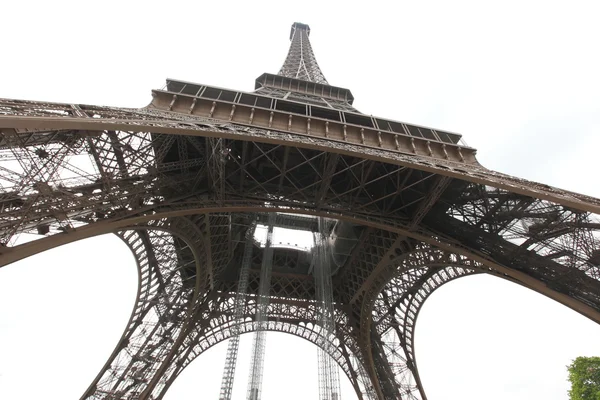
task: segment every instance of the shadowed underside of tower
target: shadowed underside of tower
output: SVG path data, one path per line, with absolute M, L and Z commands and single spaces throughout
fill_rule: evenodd
M 290 51 L 278 75 L 266 73 L 257 78 L 255 92 L 243 92 L 169 79 L 164 90 L 154 90 L 150 105 L 135 109 L 1 99 L 0 109 L 0 266 L 54 247 L 104 233 L 114 232 L 131 248 L 139 270 L 138 296 L 132 315 L 118 344 L 82 398 L 92 399 L 160 399 L 187 365 L 209 348 L 237 333 L 254 331 L 260 270 L 265 247 L 247 231 L 257 224 L 305 232 L 318 232 L 317 215 L 328 221 L 325 234 L 332 249 L 331 264 L 336 335 L 328 335 L 319 328 L 315 293 L 314 252 L 294 242 L 275 243 L 266 329 L 294 334 L 321 346 L 336 361 L 362 399 L 427 399 L 419 378 L 414 349 L 414 328 L 419 311 L 429 295 L 443 284 L 466 275 L 485 273 L 507 279 L 543 294 L 600 323 L 599 200 L 488 170 L 477 162 L 474 149 L 465 145 L 456 133 L 361 114 L 352 106 L 353 96 L 348 89 L 329 85 L 319 67 L 309 42 L 310 27 L 296 22 L 292 27 Z M 253 240 L 245 301 L 241 318 L 234 312 L 238 278 L 246 241 Z M 33 232 L 39 239 L 14 246 L 17 236 Z

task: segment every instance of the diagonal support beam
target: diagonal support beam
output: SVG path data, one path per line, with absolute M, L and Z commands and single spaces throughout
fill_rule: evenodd
M 409 229 L 412 230 L 416 228 L 431 209 L 434 206 L 450 183 L 452 179 L 448 177 L 444 176 L 438 176 L 432 186 L 429 192 L 421 203 L 416 211 L 413 215 L 411 222 L 409 224 Z

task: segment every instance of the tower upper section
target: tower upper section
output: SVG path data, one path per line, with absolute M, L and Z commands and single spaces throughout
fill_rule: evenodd
M 154 90 L 151 108 L 188 114 L 205 116 L 209 118 L 263 128 L 325 138 L 331 141 L 340 141 L 405 153 L 410 153 L 468 163 L 476 163 L 475 150 L 460 142 L 461 135 L 454 133 L 362 114 L 352 106 L 354 98 L 349 89 L 331 85 L 326 80 L 318 65 L 308 39 L 310 30 L 308 25 L 295 22 L 292 26 L 290 36 L 291 42 L 289 51 L 283 66 L 278 74 L 265 73 L 256 78 L 254 92 L 244 92 L 177 80 L 168 79 L 165 90 Z
M 306 24 L 296 22 L 292 25 L 290 35 L 291 44 L 285 62 L 277 75 L 267 73 L 260 76 L 256 81 L 256 92 L 267 96 L 316 105 L 339 110 L 359 112 L 352 107 L 353 97 L 351 92 L 347 89 L 330 85 L 320 69 L 309 40 L 310 27 Z
M 291 44 L 288 54 L 284 63 L 278 74 L 284 76 L 322 84 L 328 84 L 328 83 L 317 62 L 309 40 L 310 31 L 310 27 L 306 24 L 296 22 L 292 25 L 290 35 Z

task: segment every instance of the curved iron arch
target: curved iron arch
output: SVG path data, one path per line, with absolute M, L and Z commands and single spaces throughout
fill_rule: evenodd
M 305 340 L 326 351 L 329 356 L 337 363 L 353 386 L 357 391 L 356 383 L 353 378 L 350 369 L 349 361 L 338 346 L 328 346 L 324 345 L 326 338 L 316 331 L 304 325 L 287 322 L 270 320 L 268 321 L 266 331 L 284 333 L 298 337 Z M 199 351 L 195 352 L 192 357 L 186 358 L 186 361 L 177 372 L 173 374 L 159 395 L 158 399 L 162 398 L 179 375 L 194 361 L 201 356 L 204 352 L 217 345 L 233 337 L 229 328 L 233 325 L 227 325 L 225 324 L 217 327 L 218 332 L 210 333 L 218 337 L 214 341 L 206 342 L 206 345 L 197 345 Z M 257 331 L 257 323 L 253 321 L 245 321 L 240 324 L 236 324 L 240 329 L 241 334 L 253 333 Z M 326 350 L 334 348 L 338 351 L 332 352 Z
M 538 279 L 520 271 L 504 266 L 486 254 L 478 253 L 463 245 L 451 239 L 423 228 L 416 230 L 408 230 L 396 221 L 392 220 L 384 220 L 367 216 L 353 217 L 341 213 L 337 214 L 300 208 L 288 208 L 280 209 L 276 207 L 254 206 L 234 204 L 222 204 L 222 206 L 172 210 L 163 210 L 156 214 L 135 216 L 102 223 L 102 227 L 89 225 L 84 226 L 75 231 L 61 235 L 54 235 L 46 238 L 16 246 L 5 251 L 0 262 L 2 266 L 29 256 L 58 246 L 85 238 L 122 230 L 128 227 L 142 225 L 154 220 L 217 212 L 283 212 L 307 215 L 315 215 L 339 219 L 374 228 L 392 232 L 421 241 L 428 245 L 435 246 L 445 250 L 466 256 L 519 282 L 577 311 L 596 322 L 600 324 L 600 311 L 583 301 L 555 290 Z
M 425 391 L 421 382 L 415 355 L 414 338 L 416 321 L 424 303 L 434 291 L 447 283 L 462 277 L 483 273 L 481 272 L 460 267 L 448 266 L 446 267 L 422 267 L 403 272 L 408 275 L 417 272 L 415 281 L 407 283 L 414 285 L 403 292 L 390 290 L 385 301 L 382 295 L 390 286 L 395 289 L 402 284 L 396 282 L 397 279 L 407 281 L 399 276 L 391 279 L 381 292 L 374 304 L 374 315 L 378 302 L 383 303 L 381 308 L 388 307 L 385 314 L 379 316 L 379 320 L 374 324 L 374 328 L 381 337 L 390 336 L 394 343 L 386 343 L 385 339 L 381 340 L 387 361 L 394 364 L 395 379 L 399 393 L 410 399 L 420 398 L 426 400 Z M 418 289 L 414 289 L 418 284 Z
M 508 270 L 484 255 L 480 254 L 475 254 L 459 244 L 450 242 L 444 242 L 446 239 L 439 235 L 434 235 L 423 230 L 419 230 L 415 232 L 408 232 L 377 220 L 370 219 L 360 221 L 368 225 L 404 234 L 427 243 L 438 245 L 441 250 L 452 251 L 462 257 L 467 257 L 482 265 L 489 265 L 488 271 L 494 270 L 502 276 L 510 279 L 508 274 L 501 274 Z M 555 292 L 550 288 L 543 286 L 536 285 L 538 282 L 532 277 L 527 276 L 517 271 L 512 271 L 509 275 L 519 277 L 514 281 L 541 293 L 581 312 L 593 320 L 598 321 L 592 316 L 598 314 L 597 310 L 580 311 L 585 305 L 584 303 L 580 309 L 573 305 L 577 300 L 573 298 L 569 299 Z M 149 220 L 158 218 L 166 220 L 175 217 L 202 212 L 206 213 L 212 211 L 206 209 L 202 210 L 194 209 L 196 210 L 179 211 L 151 216 L 145 216 L 141 218 L 134 218 L 133 220 L 119 221 L 114 225 L 106 227 L 108 231 L 117 229 L 121 229 L 133 223 L 139 224 Z M 256 207 L 244 208 L 245 207 L 235 208 L 231 211 L 248 211 L 256 209 Z M 285 212 L 314 213 L 307 210 L 288 210 Z M 58 239 L 65 242 L 70 241 L 67 234 Z M 276 209 L 263 207 L 259 210 L 266 211 L 276 211 Z M 359 222 L 358 219 L 341 216 L 341 218 Z M 92 235 L 100 234 L 105 232 L 93 232 Z M 223 207 L 219 207 L 219 211 L 223 211 Z M 54 239 L 54 236 L 47 239 Z
M 205 275 L 200 262 L 203 257 L 199 253 L 204 243 L 202 233 L 186 217 L 166 220 L 157 219 L 144 226 L 132 226 L 115 234 L 132 250 L 138 272 L 138 289 L 135 303 L 129 320 L 121 337 L 111 355 L 83 396 L 90 399 L 99 398 L 105 394 L 122 391 L 127 392 L 136 391 L 140 393 L 165 366 L 165 362 L 153 363 L 156 352 L 174 347 L 174 343 L 166 340 L 161 343 L 152 343 L 155 335 L 159 341 L 167 335 L 174 336 L 179 339 L 185 336 L 184 325 L 198 299 L 199 289 Z M 193 257 L 184 264 L 180 264 L 174 242 L 175 238 L 187 243 Z M 197 273 L 186 282 L 181 269 L 190 267 L 190 263 Z
M 142 307 L 149 302 L 148 288 L 150 285 L 149 268 L 160 268 L 160 261 L 151 255 L 162 246 L 158 243 L 150 243 L 150 236 L 157 238 L 175 236 L 190 243 L 202 241 L 202 232 L 192 229 L 197 235 L 196 239 L 182 234 L 182 225 L 191 225 L 184 217 L 177 221 L 162 219 L 154 220 L 145 225 L 134 225 L 116 234 L 130 247 L 135 258 L 139 276 L 137 300 L 126 328 L 113 353 L 84 396 L 86 398 L 101 398 L 105 394 L 118 392 L 119 384 L 128 380 L 135 384 L 137 367 L 145 355 L 118 360 L 115 366 L 114 361 L 127 346 L 138 327 L 143 324 L 141 313 L 150 311 Z M 317 326 L 312 323 L 293 323 L 281 321 L 268 321 L 268 330 L 289 333 L 307 340 L 324 349 L 336 349 L 328 353 L 340 366 L 358 393 L 360 389 L 351 369 L 351 361 L 348 354 L 353 351 L 348 347 L 341 351 L 339 338 L 335 338 L 334 346 L 325 346 L 327 339 L 320 334 Z M 189 363 L 207 349 L 228 338 L 231 334 L 229 321 L 214 326 L 204 334 L 208 337 L 219 337 L 219 340 L 207 341 L 208 345 L 191 346 L 202 350 L 185 359 L 184 364 L 162 362 L 161 366 L 166 366 L 167 378 L 154 387 L 146 380 L 137 382 L 137 386 L 146 386 L 151 388 L 153 395 L 162 397 L 174 380 Z M 121 372 L 121 382 L 101 379 L 116 371 Z M 247 321 L 242 324 L 242 331 L 250 332 L 256 329 L 253 322 Z M 206 276 L 200 272 L 202 267 L 197 261 L 200 256 L 196 258 L 197 277 Z M 182 353 L 194 350 L 185 345 L 180 348 Z M 194 303 L 188 299 L 187 308 L 194 308 Z M 153 372 L 155 377 L 160 375 L 156 367 Z M 185 336 L 180 327 L 179 337 Z M 134 393 L 143 394 L 143 388 Z M 199 289 L 196 282 L 194 293 Z M 105 386 L 112 383 L 110 388 Z M 161 306 L 155 303 L 155 307 Z M 176 353 L 174 357 L 181 355 Z
M 465 256 L 429 246 L 420 246 L 410 251 L 390 258 L 384 268 L 378 273 L 368 291 L 362 296 L 361 317 L 361 340 L 364 346 L 365 354 L 369 371 L 379 396 L 384 397 L 382 384 L 377 377 L 387 373 L 377 371 L 375 357 L 381 357 L 374 352 L 384 350 L 372 345 L 371 334 L 377 299 L 389 284 L 393 284 L 397 278 L 404 276 L 404 280 L 407 285 L 419 284 L 421 291 L 408 292 L 406 287 L 394 293 L 399 298 L 391 299 L 394 303 L 403 300 L 405 309 L 410 311 L 405 315 L 410 321 L 405 318 L 404 332 L 397 331 L 399 335 L 404 342 L 402 346 L 406 357 L 407 368 L 414 377 L 415 387 L 403 387 L 395 384 L 393 389 L 412 399 L 417 399 L 416 395 L 426 398 L 417 370 L 413 343 L 412 343 L 416 318 L 424 302 L 433 291 L 449 281 L 471 274 L 486 272 L 498 275 L 497 272 Z M 386 330 L 384 325 L 380 326 L 381 333 L 393 327 L 393 323 L 389 322 Z M 394 319 L 394 315 L 387 315 L 389 319 Z M 383 324 L 381 319 L 377 325 Z

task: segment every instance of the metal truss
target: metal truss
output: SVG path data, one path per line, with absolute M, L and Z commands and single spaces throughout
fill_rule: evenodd
M 192 303 L 196 300 L 194 294 L 198 273 L 196 261 L 203 259 L 196 251 L 202 248 L 203 239 L 194 226 L 184 219 L 177 219 L 169 221 L 160 221 L 143 229 L 122 231 L 119 235 L 132 251 L 137 263 L 139 275 L 139 283 L 137 299 L 130 320 L 122 337 L 113 353 L 83 397 L 89 399 L 111 399 L 136 398 L 149 389 L 149 383 L 156 378 L 180 336 L 184 335 L 185 326 Z M 164 384 L 164 378 L 157 383 L 157 388 Z M 186 244 L 177 246 L 176 241 Z M 172 232 L 178 232 L 176 237 Z
M 18 148 L 33 154 L 40 149 L 56 155 L 64 170 L 71 171 L 73 178 L 66 178 L 59 174 L 48 180 L 51 190 L 44 193 L 35 182 L 35 172 L 17 168 L 7 156 L 5 169 L 15 172 L 20 178 L 4 184 L 4 206 L 0 215 L 0 223 L 7 239 L 19 232 L 43 233 L 50 239 L 67 240 L 85 227 L 111 223 L 127 225 L 127 221 L 167 213 L 220 207 L 222 211 L 193 217 L 197 228 L 206 231 L 207 280 L 214 286 L 232 258 L 230 242 L 232 234 L 229 207 L 270 205 L 312 213 L 325 212 L 331 217 L 348 218 L 385 229 L 366 228 L 352 256 L 336 278 L 334 292 L 341 300 L 360 304 L 369 277 L 377 268 L 382 257 L 400 235 L 434 244 L 443 243 L 466 254 L 484 255 L 480 261 L 505 268 L 504 272 L 531 287 L 535 286 L 524 278 L 531 277 L 546 284 L 546 288 L 533 287 L 576 309 L 583 304 L 594 310 L 599 309 L 596 251 L 596 216 L 571 206 L 575 203 L 581 208 L 594 207 L 595 202 L 568 194 L 569 205 L 561 204 L 563 194 L 554 197 L 554 201 L 540 199 L 504 189 L 481 185 L 457 180 L 439 182 L 434 173 L 405 165 L 371 160 L 364 151 L 350 156 L 338 154 L 334 159 L 325 151 L 287 145 L 228 140 L 228 159 L 224 171 L 227 188 L 237 187 L 236 193 L 226 189 L 222 200 L 216 202 L 209 185 L 198 186 L 198 181 L 208 180 L 205 164 L 205 144 L 193 136 L 175 136 L 172 142 L 187 141 L 196 145 L 188 160 L 167 163 L 168 169 L 151 157 L 144 162 L 133 161 L 136 148 L 167 146 L 169 134 L 156 134 L 116 131 L 116 137 L 129 142 L 125 152 L 131 160 L 125 165 L 141 165 L 126 170 L 118 168 L 117 146 L 107 146 L 98 162 L 87 154 L 84 144 L 79 147 L 45 138 L 75 137 L 73 132 L 55 131 L 41 135 L 47 144 L 15 145 L 2 150 L 14 158 Z M 85 156 L 92 168 L 73 168 Z M 110 143 L 109 131 L 100 131 L 104 143 Z M 491 172 L 488 181 L 501 186 Z M 32 183 L 17 188 L 15 182 L 28 181 Z M 460 187 L 461 197 L 452 195 Z M 9 246 L 2 252 L 10 257 Z M 246 195 L 240 199 L 240 186 Z M 529 193 L 539 192 L 533 185 Z M 30 134 L 28 143 L 36 143 Z M 183 164 L 190 166 L 186 173 Z
M 272 200 L 274 192 L 278 199 L 291 198 L 287 205 L 294 207 L 300 201 L 342 216 L 336 209 L 346 208 L 342 215 L 359 218 L 364 221 L 382 223 L 386 214 L 402 196 L 412 192 L 415 199 L 422 199 L 433 190 L 426 187 L 416 190 L 422 182 L 430 181 L 427 174 L 401 166 L 387 165 L 358 158 L 339 157 L 334 169 L 323 154 L 301 148 L 250 143 L 245 149 L 253 156 L 244 167 L 246 172 L 242 186 L 249 189 L 255 199 L 263 192 L 264 201 Z M 485 239 L 484 244 L 497 246 L 484 252 L 503 265 L 508 266 L 518 262 L 517 258 L 506 259 L 521 247 L 513 242 L 516 234 L 525 237 L 525 227 L 532 226 L 532 219 L 542 220 L 549 228 L 555 229 L 556 213 L 546 212 L 524 214 L 524 210 L 531 210 L 535 206 L 561 210 L 567 229 L 553 241 L 540 236 L 529 238 L 536 247 L 527 248 L 528 254 L 539 252 L 535 270 L 526 271 L 527 275 L 549 282 L 550 286 L 596 309 L 598 304 L 593 254 L 596 226 L 591 216 L 552 202 L 539 200 L 524 208 L 523 202 L 504 202 L 505 206 L 496 207 L 505 213 L 501 218 L 484 209 L 485 202 L 497 203 L 490 194 L 469 197 L 465 191 L 464 200 L 454 201 L 446 213 L 447 223 L 439 223 L 444 219 L 424 217 L 422 224 L 412 231 L 422 235 L 426 231 L 423 227 L 429 225 L 429 237 L 469 249 L 468 238 L 474 238 L 473 232 Z M 84 192 L 85 186 L 67 187 L 73 194 L 64 189 L 60 193 L 52 193 L 51 202 L 61 202 L 68 192 L 68 203 L 73 227 L 123 219 L 128 213 L 139 216 L 140 208 L 133 209 L 133 204 L 142 204 L 151 213 L 193 206 L 189 191 L 182 205 L 167 198 L 174 193 L 180 193 L 185 181 L 170 185 L 169 179 L 159 180 L 148 171 L 149 177 L 136 181 L 111 177 L 109 187 L 98 184 L 91 190 Z M 364 283 L 377 267 L 379 260 L 398 235 L 390 231 L 376 229 L 365 233 L 357 254 L 337 278 L 342 282 L 335 290 L 342 298 L 360 303 L 361 292 L 367 288 Z M 10 214 L 15 208 L 5 209 L 9 230 L 43 232 L 44 226 L 48 226 L 47 236 L 56 233 L 68 234 L 77 229 L 65 228 L 64 220 L 56 217 L 56 208 L 47 200 L 40 202 L 37 192 L 31 199 L 37 199 L 39 212 L 30 213 L 23 209 L 18 212 L 27 217 L 12 219 Z M 213 281 L 232 257 L 225 240 L 213 240 L 206 255 L 215 259 L 208 264 L 214 273 L 207 272 Z M 210 214 L 198 219 L 198 225 L 224 239 L 230 236 L 229 213 Z M 420 176 L 413 185 L 395 186 L 407 189 L 376 191 L 382 181 L 381 176 L 396 177 L 393 182 L 409 181 L 410 177 Z M 414 218 L 409 212 L 399 218 L 385 218 L 386 226 L 404 227 L 407 234 Z M 318 181 L 306 182 L 293 171 L 309 167 Z M 277 174 L 269 176 L 256 174 L 257 165 L 272 165 Z M 234 161 L 235 168 L 228 170 L 228 177 L 241 176 L 237 171 L 243 168 Z M 303 160 L 290 167 L 281 162 L 287 157 Z M 535 264 L 522 262 L 511 269 L 518 272 Z M 505 215 L 517 216 L 506 228 L 498 228 L 507 221 Z M 572 250 L 560 257 L 547 257 L 562 249 Z M 487 189 L 498 199 L 507 191 Z M 198 209 L 214 203 L 194 200 Z M 95 197 L 76 196 L 91 191 Z M 578 283 L 567 287 L 566 278 Z M 583 275 L 572 275 L 573 270 L 583 271 Z M 346 188 L 338 186 L 330 182 L 343 182 Z M 495 226 L 484 222 L 493 217 Z M 442 194 L 440 203 L 449 201 Z M 512 194 L 522 200 L 527 196 Z M 482 191 L 482 186 L 470 185 Z M 20 222 L 11 225 L 11 219 Z M 504 237 L 504 231 L 513 235 Z M 390 215 L 399 215 L 400 210 Z M 526 232 L 535 232 L 535 227 Z
M 419 399 L 425 400 L 426 396 L 419 378 L 414 351 L 414 333 L 417 316 L 424 302 L 432 292 L 447 282 L 469 274 L 485 272 L 504 277 L 500 274 L 488 269 L 468 258 L 433 248 L 417 246 L 411 249 L 405 247 L 403 253 L 392 257 L 385 265 L 373 274 L 373 284 L 362 300 L 363 310 L 370 310 L 371 316 L 362 314 L 361 330 L 368 345 L 368 356 L 373 359 L 371 374 L 379 383 L 379 396 L 385 398 Z M 390 253 L 405 246 L 405 242 L 398 240 L 392 248 Z
M 232 329 L 232 336 L 228 343 L 224 370 L 221 385 L 219 400 L 229 400 L 231 399 L 239 346 L 239 341 L 240 337 L 237 331 L 238 324 L 243 322 L 242 317 L 244 313 L 245 298 L 248 286 L 249 271 L 252 259 L 252 253 L 254 242 L 254 229 L 249 229 L 245 239 L 246 241 L 244 248 L 244 252 L 241 266 L 238 286 L 235 300 L 234 319 L 237 323 Z
M 427 399 L 418 374 L 414 349 L 414 334 L 416 320 L 421 307 L 428 296 L 440 286 L 456 278 L 475 273 L 474 270 L 454 267 L 438 268 L 433 267 L 408 271 L 390 281 L 378 297 L 373 311 L 378 314 L 375 321 L 376 338 L 378 351 L 382 352 L 390 367 L 391 377 L 383 377 L 384 381 L 393 383 L 393 391 L 399 393 L 401 399 Z
M 315 243 L 316 261 L 313 260 L 316 291 L 316 299 L 318 303 L 319 324 L 323 332 L 323 337 L 331 337 L 335 338 L 335 315 L 333 299 L 333 287 L 331 277 L 331 260 L 332 254 L 329 230 L 326 219 L 320 218 L 318 220 L 319 231 L 315 234 Z M 326 350 L 318 348 L 319 400 L 337 400 L 341 399 L 341 394 L 338 369 Z M 327 340 L 323 346 L 332 345 L 332 340 Z
M 210 184 L 212 187 L 212 191 L 218 203 L 223 200 L 224 192 L 224 186 L 226 182 L 224 178 L 224 169 L 227 156 L 227 150 L 223 143 L 223 139 L 219 138 L 214 138 L 208 137 L 206 140 L 206 152 L 208 156 L 207 165 L 208 163 L 209 178 Z
M 329 357 L 337 363 L 358 390 L 356 378 L 358 374 L 356 360 L 352 360 L 352 356 L 357 349 L 357 345 L 352 336 L 344 334 L 342 328 L 338 333 L 338 337 L 332 340 L 331 336 L 324 336 L 323 331 L 318 323 L 317 306 L 314 301 L 297 301 L 292 304 L 284 298 L 273 298 L 268 310 L 269 320 L 263 324 L 265 331 L 277 331 L 292 334 L 308 340 L 323 349 Z M 257 321 L 252 321 L 248 318 L 255 315 L 258 304 L 255 297 L 250 297 L 246 304 L 246 310 L 243 323 L 236 323 L 231 317 L 232 302 L 223 299 L 218 309 L 208 319 L 207 324 L 211 328 L 206 330 L 196 340 L 196 346 L 188 353 L 188 357 L 182 364 L 180 372 L 196 358 L 209 348 L 230 337 L 235 332 L 246 333 L 258 331 L 259 327 Z
M 595 280 L 600 280 L 600 252 L 598 230 L 600 226 L 600 218 L 596 215 L 544 200 L 516 195 L 505 190 L 490 187 L 470 186 L 462 194 L 457 205 L 450 207 L 447 214 L 460 222 L 454 224 L 467 226 L 469 230 L 480 230 L 497 235 L 514 246 L 506 245 L 515 256 L 521 256 L 526 252 L 533 252 L 543 259 L 551 260 L 563 267 L 552 267 L 557 273 L 559 268 L 565 279 L 569 276 L 578 277 L 573 271 L 578 270 L 582 272 L 581 277 L 586 276 Z M 541 268 L 537 270 L 538 278 L 542 279 L 544 265 L 539 264 Z
M 0 99 L 0 267 L 57 246 L 105 233 L 117 233 L 132 250 L 139 270 L 138 295 L 130 321 L 114 351 L 83 397 L 93 399 L 160 399 L 183 369 L 204 351 L 235 334 L 261 330 L 275 330 L 296 335 L 318 345 L 340 366 L 361 399 L 426 399 L 418 374 L 414 345 L 415 323 L 422 304 L 436 288 L 454 279 L 474 273 L 488 273 L 533 289 L 600 323 L 600 200 L 488 170 L 476 161 L 475 150 L 461 143 L 459 135 L 363 115 L 353 110 L 350 91 L 328 85 L 318 67 L 308 41 L 308 26 L 294 23 L 290 52 L 280 75 L 262 75 L 255 93 L 230 92 L 197 84 L 182 85 L 178 90 L 154 91 L 153 103 L 144 109 L 134 109 Z M 332 309 L 335 335 L 324 335 L 313 275 L 295 272 L 303 261 L 296 249 L 274 249 L 268 305 L 259 306 L 260 270 L 265 251 L 255 245 L 248 275 L 248 292 L 242 308 L 236 310 L 237 278 L 243 255 L 243 238 L 254 221 L 288 229 L 319 231 L 315 215 L 346 224 L 351 238 L 338 237 L 347 247 L 332 278 Z M 40 239 L 15 246 L 19 234 L 36 234 Z M 257 314 L 265 316 L 262 325 L 254 321 Z
M 258 293 L 257 308 L 255 318 L 258 328 L 254 336 L 250 369 L 248 381 L 247 400 L 260 400 L 262 392 L 263 372 L 266 342 L 266 334 L 265 329 L 269 313 L 268 308 L 270 300 L 270 293 L 273 262 L 273 230 L 274 214 L 269 215 L 269 222 L 267 226 L 267 236 L 263 253 Z
M 303 80 L 313 82 L 327 84 L 326 80 L 318 65 L 309 40 L 310 29 L 307 25 L 299 23 L 294 23 L 291 29 L 290 35 L 291 45 L 285 61 L 279 72 L 279 75 Z

